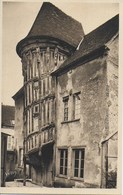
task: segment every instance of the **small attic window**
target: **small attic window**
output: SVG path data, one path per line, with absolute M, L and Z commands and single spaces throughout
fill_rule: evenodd
M 15 120 L 11 120 L 11 125 L 15 125 Z

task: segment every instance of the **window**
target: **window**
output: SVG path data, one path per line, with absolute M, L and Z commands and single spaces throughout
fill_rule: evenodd
M 73 97 L 74 99 L 74 114 L 73 112 L 74 116 L 74 119 L 79 119 L 80 117 L 80 102 L 81 104 L 80 97 L 80 93 L 76 93 L 76 95 L 75 93 Z
M 32 146 L 33 149 L 33 136 L 31 140 Z
M 34 100 L 38 100 L 39 98 L 39 84 L 37 80 L 35 83 L 34 81 Z
M 7 149 L 10 150 L 11 148 L 11 136 L 8 136 L 7 139 L 7 143 L 8 141 L 7 145 Z
M 34 108 L 34 114 L 38 114 L 39 112 L 39 105 L 35 105 Z
M 29 94 L 28 99 L 29 97 L 29 105 L 31 103 L 31 99 L 30 95 L 31 97 L 30 90 L 30 84 L 28 87 L 29 92 L 28 96 Z
M 79 178 L 83 178 L 84 176 L 84 161 L 85 153 L 85 149 L 84 148 L 82 149 L 74 149 L 73 152 L 73 158 L 74 156 L 73 161 L 74 161 L 73 164 L 73 176 Z
M 60 149 L 60 169 L 59 173 L 63 175 L 67 175 L 67 168 L 68 154 L 68 150 L 66 149 Z
M 34 87 L 37 88 L 39 87 L 39 85 L 38 81 L 35 81 L 34 83 Z
M 35 135 L 35 146 L 37 146 L 38 142 L 38 137 L 39 136 Z
M 39 74 L 38 69 L 39 71 L 39 66 L 38 68 L 39 64 L 37 63 L 37 59 L 35 51 L 33 51 L 33 75 L 34 77 L 38 77 Z
M 49 114 L 50 116 L 49 111 L 49 104 L 50 102 L 48 100 L 47 105 L 47 121 L 49 124 Z
M 30 79 L 32 78 L 32 70 L 31 66 L 29 67 Z
M 30 141 L 31 141 L 29 138 L 29 151 L 31 147 L 31 145 Z
M 68 121 L 68 103 L 69 97 L 68 96 L 63 98 L 64 106 L 64 121 Z
M 43 81 L 43 95 L 45 95 L 45 78 Z
M 34 131 L 37 131 L 39 127 L 38 122 L 38 117 L 34 117 L 33 119 L 34 125 Z

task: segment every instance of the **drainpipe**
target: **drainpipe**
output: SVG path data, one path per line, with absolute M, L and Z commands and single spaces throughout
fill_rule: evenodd
M 101 188 L 106 188 L 107 184 L 107 180 L 108 168 L 108 142 L 106 141 L 104 142 L 102 142 L 101 145 Z
M 25 137 L 24 139 L 23 145 L 24 155 L 23 161 L 24 163 L 24 175 L 23 182 L 23 186 L 26 186 L 26 156 L 25 145 L 26 141 L 25 143 Z

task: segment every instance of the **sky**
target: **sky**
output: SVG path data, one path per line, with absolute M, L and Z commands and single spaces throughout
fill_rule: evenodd
M 2 11 L 2 81 L 1 100 L 3 104 L 10 105 L 14 105 L 14 101 L 11 97 L 22 87 L 23 83 L 22 70 L 21 60 L 16 52 L 16 47 L 17 43 L 25 37 L 28 33 L 31 28 L 36 17 L 42 5 L 42 1 L 38 2 L 18 2 L 3 2 Z M 114 16 L 119 13 L 119 7 L 117 3 L 85 3 L 78 1 L 72 1 L 67 1 L 61 2 L 55 1 L 49 1 L 53 3 L 53 4 L 64 12 L 80 22 L 82 24 L 85 34 L 86 34 L 93 30 Z

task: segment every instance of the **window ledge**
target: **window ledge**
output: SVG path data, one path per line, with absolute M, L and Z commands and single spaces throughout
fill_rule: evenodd
M 56 177 L 68 179 L 66 175 L 62 175 L 60 174 L 56 176 Z
M 83 181 L 84 183 L 84 178 L 71 177 L 70 179 L 76 181 Z
M 80 119 L 73 119 L 75 120 L 64 121 L 60 123 L 62 124 L 74 122 L 80 121 Z

